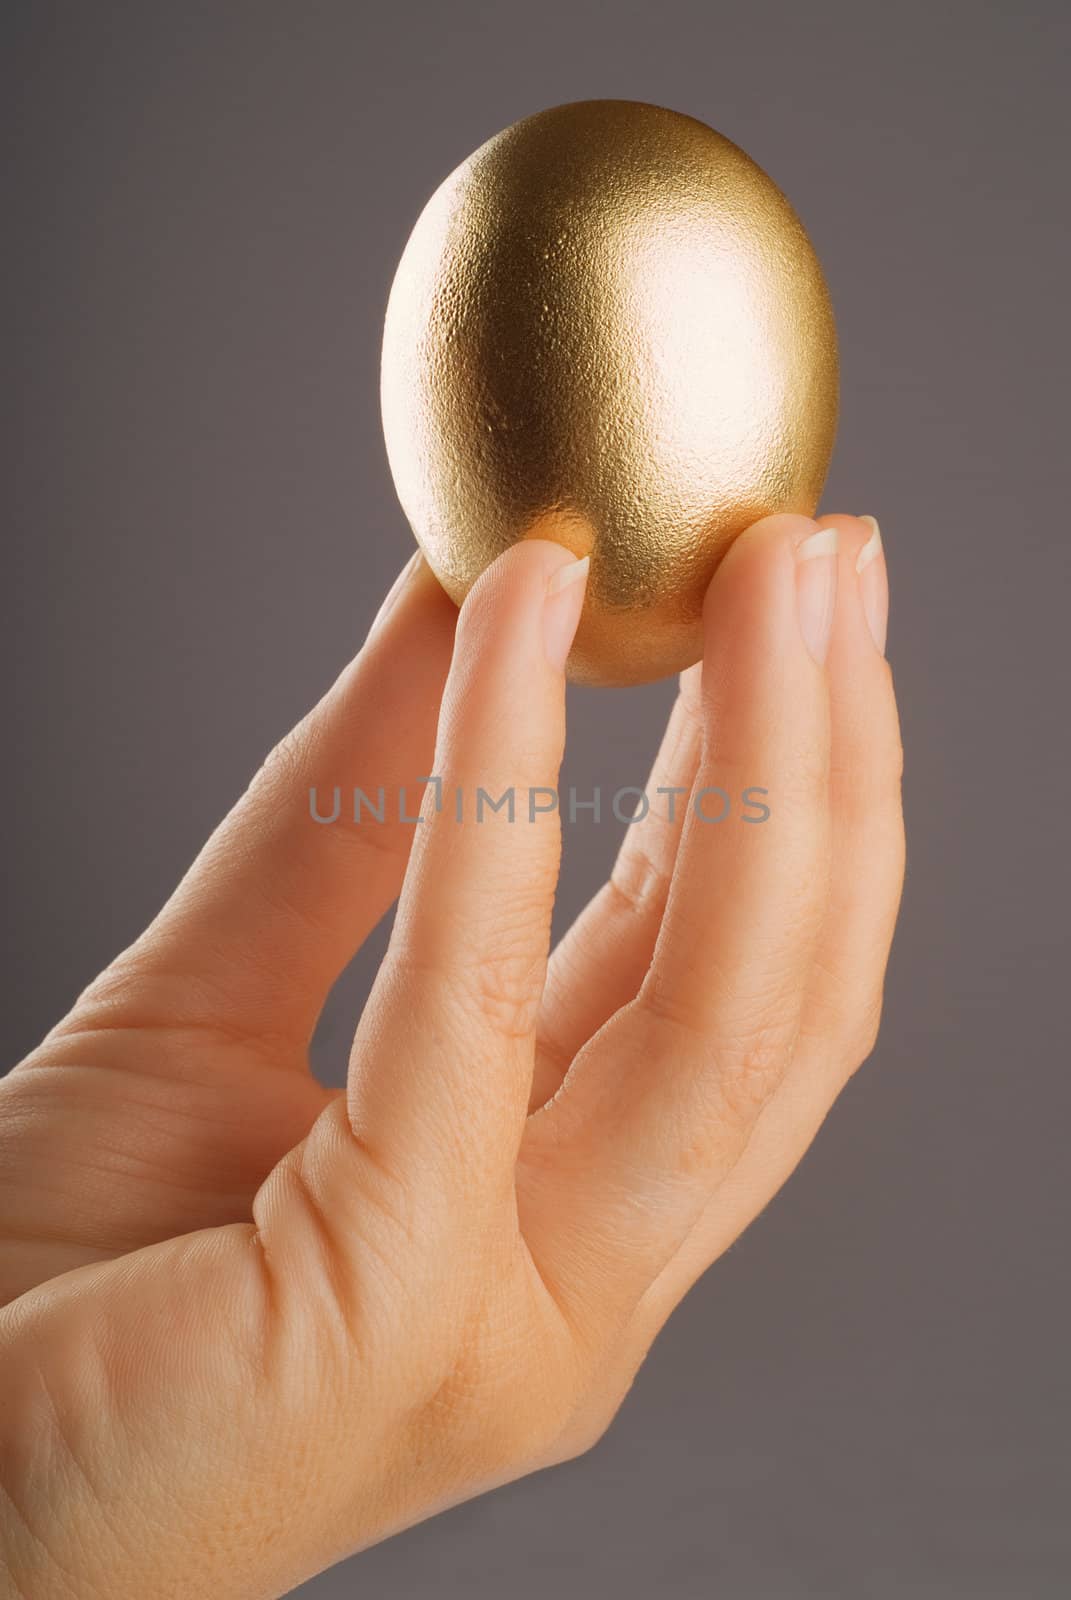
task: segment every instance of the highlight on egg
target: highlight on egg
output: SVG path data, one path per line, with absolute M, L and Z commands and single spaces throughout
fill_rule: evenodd
M 592 558 L 585 607 L 567 670 L 575 680 L 600 684 L 636 684 L 680 670 L 700 658 L 702 594 L 726 548 L 748 524 L 773 512 L 814 513 L 828 468 L 836 426 L 838 374 L 835 328 L 826 282 L 803 226 L 780 189 L 741 149 L 701 121 L 637 101 L 595 100 L 559 106 L 524 119 L 484 143 L 431 195 L 405 246 L 388 299 L 382 354 L 381 395 L 385 442 L 398 496 L 420 547 L 442 585 L 458 604 L 490 561 L 520 538 L 547 537 Z

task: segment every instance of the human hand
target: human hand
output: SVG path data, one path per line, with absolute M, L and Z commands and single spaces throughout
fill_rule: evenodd
M 675 823 L 650 817 L 628 829 L 615 874 L 546 965 L 561 834 L 557 814 L 525 810 L 525 790 L 555 787 L 564 736 L 563 662 L 582 599 L 583 579 L 548 593 L 568 553 L 536 540 L 506 553 L 456 614 L 419 562 L 408 571 L 355 663 L 270 759 L 159 916 L 0 1088 L 0 1476 L 3 1541 L 15 1594 L 198 1598 L 275 1596 L 334 1560 L 462 1498 L 588 1448 L 607 1427 L 656 1332 L 691 1284 L 774 1194 L 803 1153 L 841 1086 L 872 1046 L 903 871 L 899 738 L 884 641 L 885 563 L 860 519 L 835 516 L 841 552 L 809 558 L 810 519 L 777 516 L 747 531 L 727 554 L 707 593 L 704 667 L 686 674 L 648 790 L 764 787 L 772 816 L 763 826 L 706 823 L 679 797 Z M 401 889 L 392 942 L 356 1031 L 346 1092 L 323 1090 L 307 1071 L 307 1046 L 329 986 Z M 396 792 L 433 772 L 443 780 L 443 811 L 426 794 L 423 823 L 316 826 L 308 815 L 309 788 Z M 449 799 L 514 787 L 519 811 L 458 825 Z M 821 635 L 832 570 L 837 596 L 827 654 Z M 863 546 L 879 553 L 857 574 Z

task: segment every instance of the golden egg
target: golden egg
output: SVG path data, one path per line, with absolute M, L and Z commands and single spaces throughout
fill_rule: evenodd
M 588 592 L 568 671 L 575 680 L 606 684 L 638 683 L 680 670 L 701 656 L 701 605 L 706 584 L 732 539 L 758 517 L 778 511 L 814 513 L 827 470 L 837 421 L 837 358 L 834 322 L 823 274 L 799 219 L 779 189 L 741 149 L 703 123 L 665 108 L 604 99 L 560 106 L 526 118 L 488 140 L 444 181 L 427 203 L 406 245 L 391 289 L 384 330 L 381 388 L 385 440 L 399 499 L 432 570 L 457 603 L 493 558 L 520 538 L 548 537 L 591 559 Z

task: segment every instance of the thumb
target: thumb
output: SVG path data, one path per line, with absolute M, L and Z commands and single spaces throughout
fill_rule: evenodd
M 565 664 L 580 617 L 588 565 L 554 543 L 530 539 L 507 551 L 480 579 L 463 606 L 440 721 L 435 767 L 442 788 L 428 803 L 415 839 L 390 947 L 357 1033 L 350 1067 L 350 1123 L 393 1170 L 438 1171 L 441 1181 L 471 1188 L 472 1168 L 455 1156 L 466 1149 L 483 1171 L 490 1150 L 512 1164 L 527 1108 L 535 1051 L 535 1027 L 545 976 L 560 852 L 557 783 L 565 736 Z

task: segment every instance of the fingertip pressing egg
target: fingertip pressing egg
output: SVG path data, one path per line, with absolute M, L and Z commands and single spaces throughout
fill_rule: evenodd
M 429 200 L 406 245 L 390 293 L 383 340 L 381 392 L 385 441 L 399 499 L 430 566 L 455 602 L 499 553 L 525 537 L 547 537 L 592 560 L 584 611 L 568 666 L 571 678 L 590 683 L 627 685 L 686 668 L 701 655 L 701 607 L 706 584 L 732 539 L 757 518 L 780 510 L 813 514 L 828 469 L 837 419 L 837 355 L 833 316 L 821 268 L 798 217 L 778 188 L 742 150 L 698 120 L 644 103 L 603 100 L 562 105 L 522 120 L 490 139 L 448 177 Z

